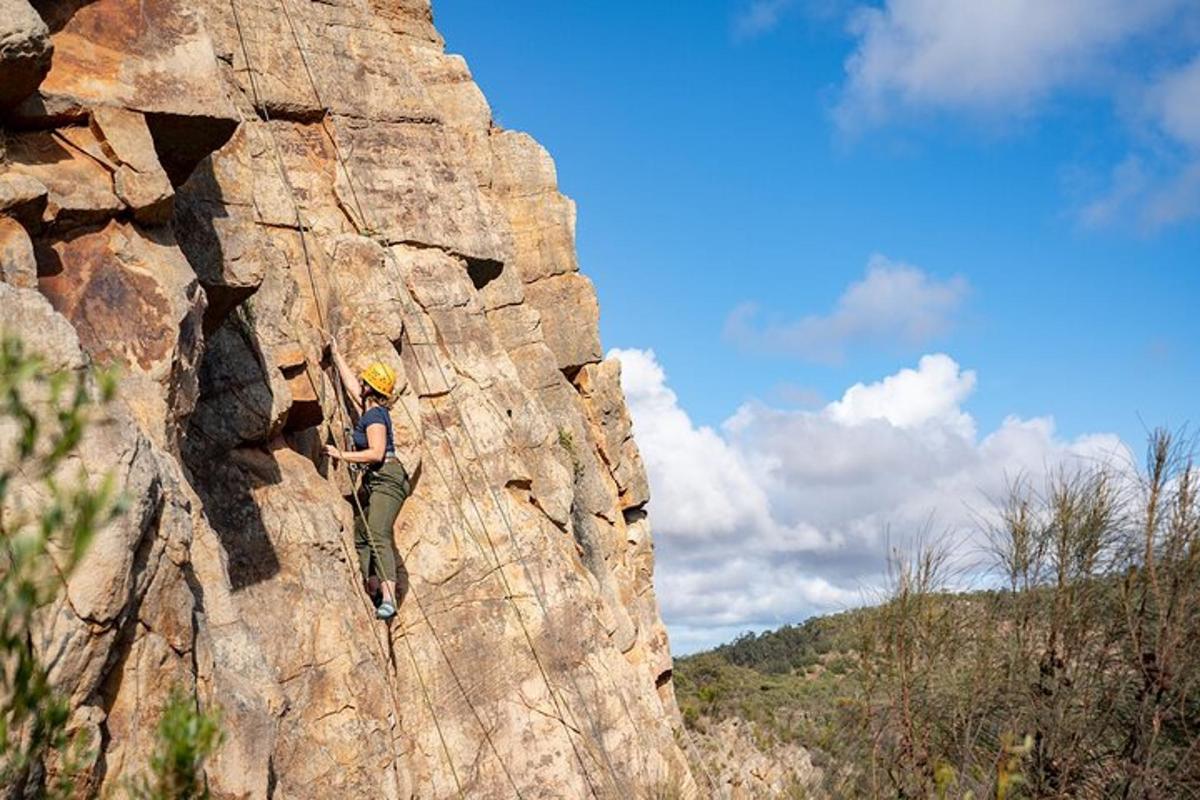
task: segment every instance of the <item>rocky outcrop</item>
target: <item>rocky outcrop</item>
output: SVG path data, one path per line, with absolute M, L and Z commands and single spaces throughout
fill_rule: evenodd
M 90 428 L 75 464 L 92 476 L 115 475 L 132 501 L 129 511 L 102 532 L 59 601 L 43 611 L 36 643 L 74 708 L 72 722 L 99 742 L 81 790 L 98 794 L 118 787 L 147 762 L 155 722 L 173 686 L 221 712 L 226 737 L 207 769 L 216 798 L 445 797 L 638 797 L 670 781 L 687 796 L 699 794 L 678 744 L 668 645 L 653 591 L 647 484 L 619 384 L 619 363 L 602 359 L 595 292 L 576 262 L 573 203 L 558 191 L 551 157 L 528 136 L 498 129 L 462 58 L 445 54 L 427 0 L 74 0 L 63 2 L 0 1 L 0 83 L 6 87 L 0 184 L 0 328 L 21 334 L 54 368 L 79 371 L 93 364 L 120 368 L 120 394 L 103 423 Z M 384 360 L 400 375 L 394 418 L 398 447 L 415 485 L 393 532 L 403 571 L 401 613 L 389 626 L 374 620 L 351 550 L 350 479 L 319 456 L 345 425 L 324 351 L 322 329 L 334 333 L 353 363 Z M 7 502 L 37 508 L 32 487 L 17 487 Z
M 781 741 L 753 722 L 733 717 L 717 721 L 706 718 L 700 719 L 699 731 L 689 737 L 690 752 L 702 782 L 719 800 L 771 800 L 778 798 L 821 796 L 822 768 L 815 766 L 808 750 L 791 742 Z

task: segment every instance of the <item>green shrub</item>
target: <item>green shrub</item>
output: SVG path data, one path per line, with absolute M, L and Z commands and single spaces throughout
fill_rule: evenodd
M 116 386 L 112 374 L 64 373 L 48 374 L 39 358 L 27 355 L 18 339 L 5 336 L 0 337 L 0 429 L 6 436 L 0 446 L 0 666 L 0 786 L 52 798 L 69 796 L 73 787 L 72 778 L 90 743 L 66 733 L 69 710 L 64 699 L 51 688 L 44 666 L 37 660 L 32 638 L 35 613 L 52 602 L 82 558 L 95 532 L 122 510 L 111 474 L 94 483 L 83 470 L 66 480 L 60 473 L 82 438 L 95 404 L 108 402 Z M 3 508 L 17 476 L 35 485 L 46 501 L 35 515 Z M 55 775 L 48 778 L 43 764 L 52 753 L 57 759 Z
M 177 689 L 173 692 L 157 729 L 157 745 L 150 762 L 150 775 L 141 777 L 131 785 L 130 794 L 136 800 L 203 800 L 210 797 L 203 776 L 203 762 L 221 741 L 220 726 L 215 714 L 205 714 L 198 710 L 194 699 Z
M 1041 488 L 1017 481 L 987 532 L 998 589 L 962 594 L 945 590 L 952 582 L 949 553 L 937 544 L 891 555 L 891 588 L 879 605 L 741 638 L 713 651 L 676 660 L 677 695 L 713 718 L 737 717 L 765 724 L 764 733 L 808 748 L 824 769 L 822 796 L 853 798 L 1102 798 L 1200 797 L 1200 476 L 1189 453 L 1160 431 L 1151 438 L 1146 465 L 1135 477 L 1095 466 L 1057 473 Z M 825 668 L 801 671 L 818 654 Z
M 0 461 L 0 699 L 0 789 L 5 795 L 56 799 L 72 797 L 80 767 L 91 760 L 89 749 L 99 744 L 66 732 L 70 710 L 65 698 L 53 689 L 33 647 L 34 615 L 54 601 L 85 554 L 96 532 L 122 512 L 124 504 L 111 473 L 93 481 L 83 468 L 71 476 L 63 474 L 92 420 L 113 397 L 117 381 L 113 372 L 48 373 L 42 361 L 26 353 L 19 339 L 0 335 Z M 215 717 L 198 713 L 192 701 L 179 692 L 173 694 L 158 728 L 157 748 L 149 766 L 150 775 L 129 786 L 130 794 L 140 800 L 197 800 L 208 796 L 202 780 L 202 762 L 221 739 Z M 35 511 L 3 509 L 17 477 L 34 484 L 43 501 Z

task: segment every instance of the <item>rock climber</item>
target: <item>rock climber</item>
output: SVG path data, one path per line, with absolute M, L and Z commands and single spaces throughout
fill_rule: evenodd
M 330 353 L 357 418 L 352 431 L 354 450 L 345 451 L 328 444 L 324 450 L 329 457 L 362 466 L 363 472 L 358 495 L 363 514 L 355 514 L 355 545 L 364 581 L 370 583 L 373 576 L 379 579 L 382 598 L 375 613 L 379 619 L 388 620 L 396 614 L 396 583 L 397 573 L 392 534 L 394 521 L 411 490 L 409 476 L 396 455 L 392 423 L 389 411 L 393 398 L 396 376 L 391 368 L 380 362 L 374 362 L 358 375 L 348 366 L 333 337 L 329 337 Z

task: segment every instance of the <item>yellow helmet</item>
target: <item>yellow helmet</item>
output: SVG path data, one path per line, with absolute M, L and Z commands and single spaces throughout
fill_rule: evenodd
M 381 362 L 374 362 L 361 373 L 361 379 L 373 389 L 386 397 L 390 397 L 395 387 L 396 375 L 394 370 Z

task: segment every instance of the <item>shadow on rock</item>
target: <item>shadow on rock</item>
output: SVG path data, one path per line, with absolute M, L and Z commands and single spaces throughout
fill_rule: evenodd
M 273 455 L 264 448 L 246 447 L 230 451 L 226 457 L 189 465 L 194 486 L 204 505 L 204 511 L 225 550 L 231 587 L 235 591 L 272 578 L 280 572 L 280 564 L 276 551 L 263 521 L 255 494 L 257 490 L 280 483 L 282 477 Z

